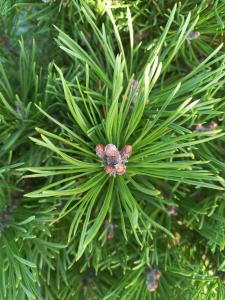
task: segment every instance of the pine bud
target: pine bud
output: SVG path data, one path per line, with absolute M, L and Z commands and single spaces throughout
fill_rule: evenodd
M 212 121 L 209 126 L 210 129 L 213 130 L 217 128 L 218 126 L 218 124 L 216 122 Z
M 153 271 L 155 272 L 154 275 L 155 280 L 159 280 L 161 276 L 161 272 L 160 271 L 156 269 L 156 270 Z
M 147 289 L 151 292 L 156 290 L 158 286 L 158 280 L 160 279 L 161 273 L 158 269 L 153 269 L 149 272 L 148 272 L 146 280 Z
M 190 33 L 189 31 L 189 33 L 186 38 L 187 38 L 188 41 L 192 40 L 197 39 L 200 37 L 200 32 L 191 31 Z
M 106 173 L 114 176 L 116 172 L 115 173 L 115 169 L 111 166 L 107 166 L 106 165 L 105 170 Z
M 148 283 L 150 284 L 147 285 L 147 289 L 151 292 L 154 292 L 158 287 L 158 282 L 155 280 L 152 281 Z
M 112 144 L 107 144 L 105 148 L 105 152 L 106 156 L 111 157 L 118 157 L 119 155 L 119 151 L 118 151 L 116 146 Z
M 148 272 L 147 276 L 147 280 L 153 280 L 151 279 L 158 280 L 159 280 L 161 275 L 161 272 L 157 269 L 153 269 L 149 272 Z
M 167 214 L 170 216 L 177 216 L 178 214 L 177 208 L 174 206 L 169 206 L 167 210 Z
M 105 156 L 104 146 L 102 144 L 98 144 L 97 146 L 96 144 L 96 154 L 98 157 L 103 159 Z
M 121 152 L 121 155 L 122 159 L 126 159 L 130 157 L 132 153 L 132 146 L 130 145 L 125 145 Z
M 200 32 L 196 32 L 193 31 L 189 32 L 189 33 L 186 38 L 188 46 L 190 46 L 192 40 L 198 39 L 200 36 Z
M 123 175 L 124 174 L 126 170 L 126 166 L 124 164 L 120 163 L 119 163 L 115 165 L 115 168 L 116 174 L 121 175 Z
M 112 240 L 114 237 L 114 224 L 110 223 L 112 222 L 106 221 L 105 223 L 107 227 L 107 238 L 108 240 Z

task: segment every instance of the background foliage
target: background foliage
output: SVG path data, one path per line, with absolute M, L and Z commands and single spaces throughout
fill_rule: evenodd
M 225 204 L 224 121 L 225 103 L 224 92 L 225 74 L 224 33 L 225 1 L 154 1 L 49 0 L 24 1 L 4 0 L 0 5 L 0 214 L 0 262 L 2 273 L 0 280 L 0 299 L 46 299 L 89 299 L 172 299 L 221 300 L 225 298 Z M 132 145 L 133 150 L 124 175 L 114 177 L 106 174 L 99 158 L 95 152 L 96 144 L 114 144 L 121 150 L 126 143 Z M 153 270 L 159 270 L 161 274 L 154 291 L 150 291 L 149 275 Z

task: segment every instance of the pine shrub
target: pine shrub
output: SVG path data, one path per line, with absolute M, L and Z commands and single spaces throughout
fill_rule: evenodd
M 224 125 L 225 99 L 224 93 L 225 57 L 224 53 L 225 1 L 203 1 L 79 0 L 6 0 L 1 2 L 0 57 L 0 259 L 2 274 L 0 280 L 0 299 L 15 300 L 47 300 L 154 299 L 225 300 L 225 200 Z

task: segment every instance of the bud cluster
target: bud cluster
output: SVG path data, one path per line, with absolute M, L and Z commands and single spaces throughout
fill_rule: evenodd
M 112 240 L 114 237 L 114 231 L 115 225 L 107 220 L 105 222 L 105 226 L 107 229 L 106 233 L 106 237 L 108 240 Z
M 167 214 L 170 216 L 177 216 L 178 215 L 178 211 L 177 207 L 173 206 L 169 206 L 167 209 Z
M 199 38 L 200 36 L 200 32 L 192 31 L 188 33 L 186 37 L 187 43 L 189 45 L 190 45 L 192 40 L 195 40 Z
M 100 158 L 102 159 L 103 165 L 105 167 L 105 171 L 106 173 L 114 176 L 117 175 L 122 175 L 125 173 L 126 169 L 126 165 L 125 165 L 132 152 L 132 146 L 130 145 L 125 145 L 123 149 L 120 152 L 114 144 L 108 144 L 105 146 L 99 143 L 96 147 L 96 155 Z
M 193 131 L 198 132 L 206 132 L 215 130 L 218 126 L 219 125 L 215 122 L 213 121 L 208 125 L 202 126 L 204 125 L 200 124 L 196 125 L 195 130 Z
M 149 291 L 152 292 L 156 290 L 158 286 L 158 282 L 160 278 L 161 274 L 161 272 L 157 269 L 153 269 L 149 272 L 148 272 L 146 280 L 146 284 Z

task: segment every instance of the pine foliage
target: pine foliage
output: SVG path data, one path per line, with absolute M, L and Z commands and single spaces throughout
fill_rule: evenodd
M 224 123 L 225 101 L 224 91 L 225 59 L 224 49 L 225 1 L 194 1 L 66 0 L 6 1 L 0 4 L 0 179 L 0 262 L 2 273 L 0 280 L 0 300 L 36 300 L 154 299 L 221 300 L 225 299 L 225 202 Z M 116 145 L 120 162 L 125 172 L 107 172 L 115 163 L 96 153 L 96 145 Z M 122 153 L 125 145 L 132 146 L 132 151 L 125 157 Z

